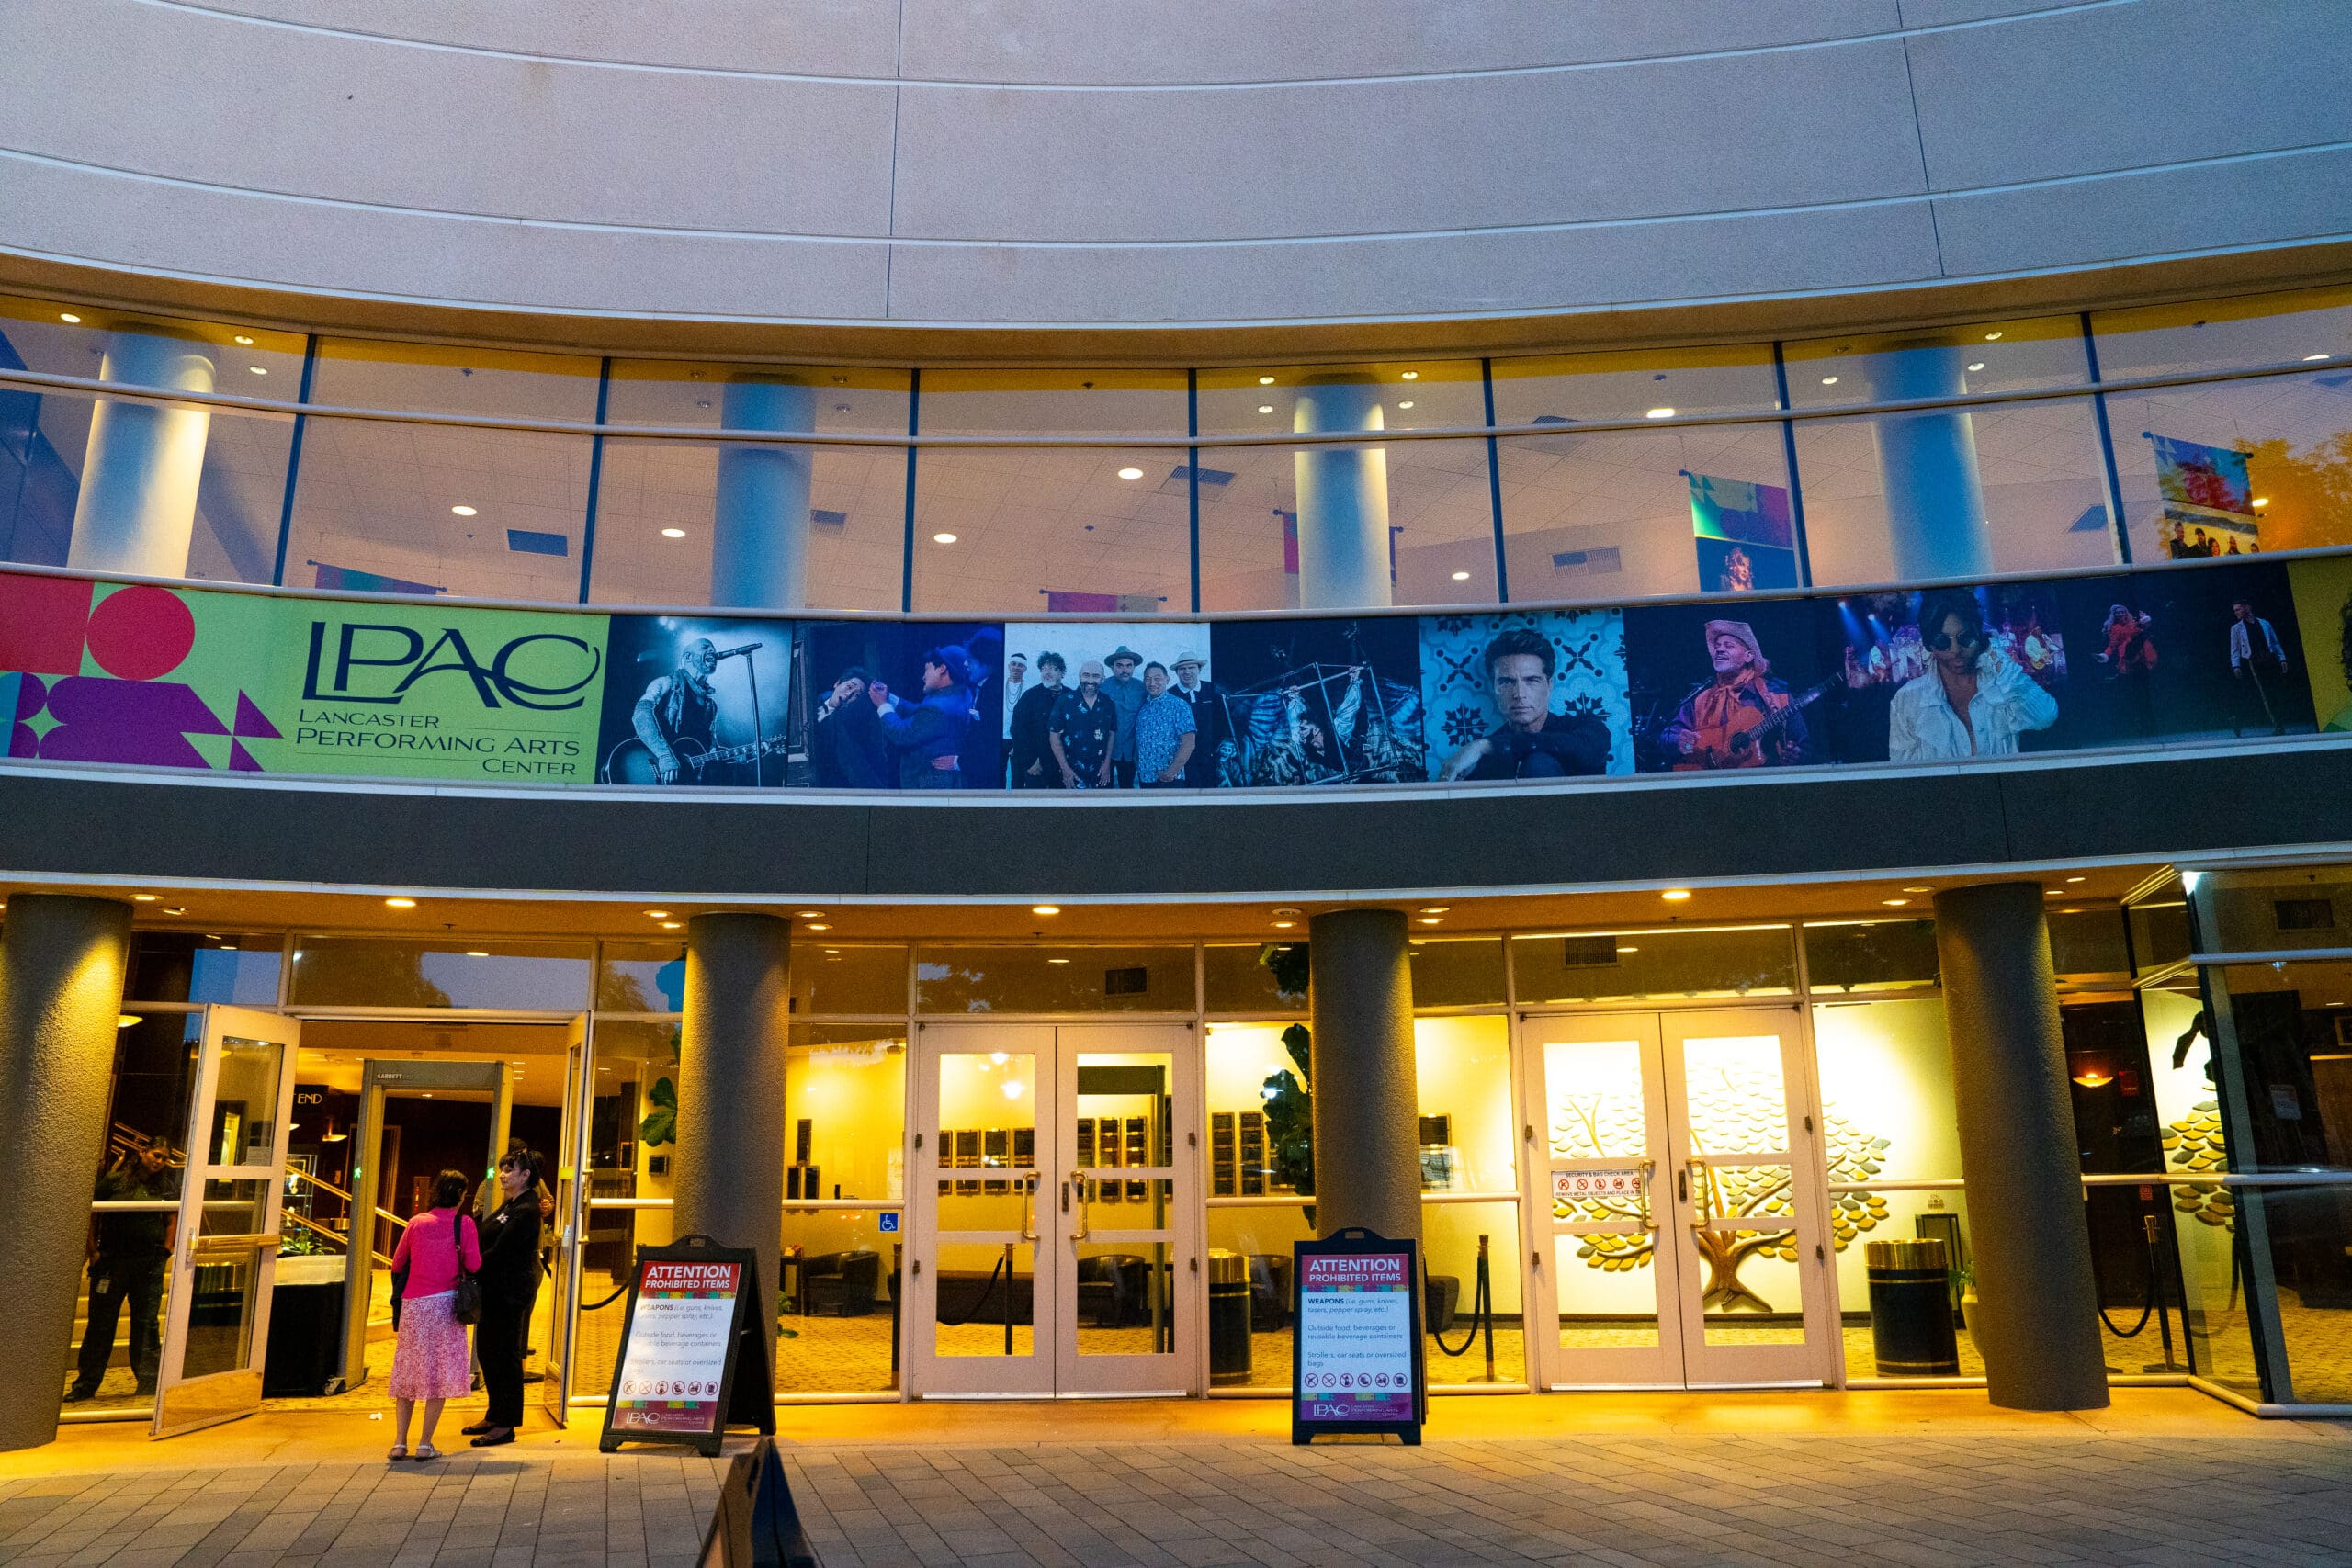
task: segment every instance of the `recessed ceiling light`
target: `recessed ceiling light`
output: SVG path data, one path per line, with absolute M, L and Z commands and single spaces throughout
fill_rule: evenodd
M 2332 356 L 2325 353 L 2316 353 L 2303 356 L 2303 362 L 2316 362 L 2327 360 Z
M 668 918 L 672 912 L 666 909 L 656 910 L 649 909 L 644 912 L 648 917 L 659 919 Z
M 2070 884 L 2078 884 L 2086 880 L 2086 876 L 2083 875 L 2069 876 L 2065 880 Z
M 1143 471 L 1140 468 L 1128 467 L 1118 469 L 1118 478 L 1126 480 L 1139 479 L 1143 475 Z
M 126 1028 L 137 1025 L 143 1021 L 141 1015 L 123 1013 L 118 1016 L 118 1029 Z
M 2004 333 L 2000 331 L 1994 331 L 1984 334 L 1985 341 L 1998 341 L 2004 336 Z
M 187 912 L 184 907 L 167 906 L 161 912 L 167 916 L 184 916 Z
M 471 517 L 477 515 L 477 509 L 471 505 L 457 504 L 450 508 L 452 514 L 463 517 Z
M 234 342 L 241 345 L 251 345 L 254 344 L 254 340 L 251 335 L 239 334 L 234 336 Z
M 1430 916 L 1420 917 L 1419 923 L 1428 926 L 1433 926 L 1442 923 L 1442 917 Z
M 1465 570 L 1459 570 L 1452 573 L 1452 581 L 1464 581 L 1468 580 L 1471 574 Z
M 1287 930 L 1294 929 L 1295 922 L 1291 920 L 1283 919 L 1272 922 L 1274 929 Z
M 1887 898 L 1882 901 L 1884 906 L 1894 908 L 1906 907 L 1910 900 L 1905 897 Z
M 83 319 L 80 315 L 70 312 L 61 312 L 60 319 L 63 322 L 71 324 L 79 324 Z
M 1640 952 L 1638 945 L 1625 944 L 1621 944 L 1616 947 L 1616 952 L 1621 954 Z
M 1042 916 L 1054 916 L 1060 913 L 1060 907 L 1050 904 L 1041 904 L 1033 907 L 1031 912 L 1035 915 Z
M 1971 372 L 1982 372 L 1985 367 L 1984 362 L 1973 362 L 1967 366 L 1967 369 Z
M 266 376 L 269 373 L 267 367 L 257 366 L 248 366 L 249 373 L 258 376 Z
M 1645 412 L 1645 417 L 1651 419 L 1666 419 L 1674 417 L 1677 411 L 1672 406 L 1651 408 Z
M 1272 414 L 1274 411 L 1273 405 L 1260 405 L 1257 412 L 1262 414 Z
M 1906 894 L 1928 894 L 1934 891 L 1932 886 L 1922 885 L 1903 887 L 1899 890 Z
M 1401 400 L 1396 406 L 1401 410 L 1410 410 L 1416 406 L 1413 400 Z
M 1261 376 L 1258 379 L 1260 385 L 1273 385 L 1275 378 L 1272 376 Z
M 486 958 L 492 955 L 486 950 L 466 950 L 466 956 L 480 958 Z
M 819 909 L 802 909 L 796 912 L 797 917 L 803 919 L 817 919 L 824 918 L 825 911 Z
M 665 921 L 662 923 L 662 929 L 673 931 L 683 929 L 683 923 L 676 921 Z
M 1068 957 L 1049 957 L 1046 961 L 1049 964 L 1059 965 L 1066 965 L 1071 962 Z
M 2063 888 L 2046 888 L 2045 893 L 2045 897 L 2057 897 L 2064 896 Z
M 681 539 L 685 537 L 686 534 L 684 529 L 673 527 L 665 527 L 660 531 L 662 537 L 673 539 Z
M 149 894 L 136 894 L 131 897 L 135 902 L 147 903 L 152 903 L 159 901 L 159 896 Z
M 1440 915 L 1449 912 L 1450 906 L 1429 906 L 1420 908 L 1419 912 L 1424 915 Z
M 813 931 L 825 931 L 831 929 L 830 924 L 822 922 L 812 922 L 808 925 L 807 930 Z
M 951 532 L 937 532 L 933 536 L 933 543 L 944 545 L 951 545 L 957 542 L 957 536 Z
M 1418 379 L 1419 371 L 1408 370 L 1402 373 L 1402 379 L 1409 381 Z
M 1838 383 L 1839 378 L 1834 375 L 1822 378 L 1821 384 L 1826 386 L 1833 386 Z
M 1662 892 L 1660 897 L 1665 900 L 1670 902 L 1688 901 L 1692 896 L 1691 891 L 1685 889 L 1669 889 Z
M 2260 496 L 2252 498 L 2251 504 L 2257 509 L 2268 505 L 2270 498 Z
M 395 897 L 387 898 L 383 901 L 388 907 L 397 908 L 412 908 L 416 907 L 417 901 L 413 898 Z

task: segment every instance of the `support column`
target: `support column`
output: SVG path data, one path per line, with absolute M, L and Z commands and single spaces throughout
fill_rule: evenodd
M 1406 915 L 1394 909 L 1351 909 L 1314 916 L 1309 922 L 1311 1063 L 1317 1224 L 1322 1236 L 1347 1226 L 1364 1226 L 1389 1237 L 1419 1239 L 1422 1236 L 1416 1068 Z
M 75 570 L 164 577 L 187 575 L 209 421 L 209 409 L 100 399 L 94 404 L 67 563 Z M 116 332 L 101 362 L 101 378 L 152 389 L 209 393 L 215 388 L 215 365 L 209 346 L 154 329 Z
M 1989 535 L 1971 415 L 1964 410 L 1880 416 L 1871 423 L 1891 536 L 1894 574 L 1903 580 L 1982 576 L 1993 570 Z M 1965 347 L 1922 342 L 1868 357 L 1864 369 L 1874 400 L 1906 400 L 1957 395 L 1966 392 Z
M 2025 882 L 1962 887 L 1936 894 L 1934 908 L 1954 1078 L 1958 1127 L 1979 1302 L 1970 1309 L 1969 1325 L 1985 1361 L 1992 1404 L 2021 1410 L 2103 1408 L 2109 1402 L 2078 1151 L 2041 885 Z
M 1350 609 L 1386 606 L 1393 603 L 1393 581 L 1390 568 L 1389 512 L 1385 447 L 1313 446 L 1295 453 L 1301 607 Z M 1381 388 L 1375 383 L 1345 377 L 1309 377 L 1299 389 L 1295 408 L 1295 432 L 1379 431 L 1385 427 Z
M 813 453 L 807 447 L 731 445 L 720 449 L 714 511 L 711 604 L 737 608 L 798 609 L 807 604 L 807 572 Z M 802 434 L 815 429 L 813 389 L 789 377 L 762 373 L 730 380 L 723 395 L 723 424 L 731 429 Z
M 789 922 L 777 917 L 748 912 L 699 915 L 688 920 L 677 1118 L 677 1162 L 673 1183 L 673 1235 L 706 1233 L 725 1246 L 757 1249 L 767 1305 L 759 1316 L 772 1353 L 786 1157 L 785 1073 L 789 1021 Z
M 52 1369 L 51 1375 L 0 1378 L 0 1450 L 46 1444 L 56 1437 L 62 1386 L 56 1373 L 70 1350 L 95 1179 L 100 1169 L 129 951 L 131 908 L 126 903 L 92 897 L 20 893 L 11 897 L 0 933 L 0 1190 L 9 1193 L 10 1222 L 0 1229 L 0 1302 L 6 1302 L 11 1337 L 28 1367 Z

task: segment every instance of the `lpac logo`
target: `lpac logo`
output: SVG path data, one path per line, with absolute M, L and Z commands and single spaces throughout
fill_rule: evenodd
M 510 637 L 485 661 L 478 657 L 458 627 L 445 625 L 428 645 L 424 632 L 400 625 L 317 620 L 311 626 L 303 697 L 307 701 L 399 705 L 418 683 L 434 675 L 456 674 L 471 682 L 483 707 L 495 710 L 503 704 L 540 711 L 567 711 L 583 705 L 586 689 L 601 670 L 602 651 L 580 637 L 548 631 Z M 517 665 L 540 680 L 526 679 Z

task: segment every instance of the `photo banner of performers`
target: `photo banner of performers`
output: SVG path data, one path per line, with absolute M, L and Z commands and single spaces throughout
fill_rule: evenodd
M 1630 608 L 1623 615 L 1635 769 L 1643 773 L 1709 771 L 1804 765 L 1831 760 L 1817 733 L 1828 701 L 1844 682 L 1834 662 L 1824 658 L 1815 601 L 1789 599 Z
M 1185 621 L 1097 622 L 1071 619 L 1007 624 L 1003 725 L 1010 786 L 1015 789 L 1215 787 L 1219 747 L 1227 735 L 1222 688 L 1214 679 L 1208 623 Z M 1107 745 L 1097 746 L 1107 716 L 1113 726 Z M 1107 716 L 1093 711 L 1102 702 L 1110 705 Z
M 795 623 L 781 620 L 617 615 L 610 618 L 596 776 L 602 784 L 703 787 L 779 787 L 806 781 L 806 744 L 795 744 L 800 712 Z
M 1612 608 L 1423 617 L 1420 625 L 1420 668 L 1432 776 L 1445 783 L 1476 783 L 1633 773 L 1633 724 L 1627 695 L 1623 613 Z
M 2321 729 L 2328 734 L 2352 731 L 2352 557 L 2299 560 L 2290 568 L 2297 618 L 2301 632 L 2303 662 Z
M 2069 579 L 2053 584 L 2073 659 L 2078 721 L 2053 746 L 2067 749 L 2124 747 L 2151 743 L 2270 737 L 2314 731 L 2313 700 L 2290 568 L 2282 562 L 2215 565 L 2198 570 Z
M 1004 785 L 1004 636 L 1000 623 L 808 623 L 804 660 L 809 686 L 809 782 L 820 788 L 861 790 L 1003 789 Z
M 1419 622 L 1410 616 L 1221 623 L 1211 630 L 1215 665 L 1221 677 L 1230 735 L 1219 747 L 1219 783 L 1226 787 L 1287 787 L 1327 784 L 1426 782 L 1430 775 L 1420 684 Z
M 1813 725 L 1826 760 L 1843 762 L 1948 761 L 2064 748 L 2077 727 L 2068 693 L 2069 650 L 2080 642 L 2062 629 L 2057 584 L 2028 582 L 1926 591 L 1900 591 L 1817 601 L 1834 685 L 1820 705 Z

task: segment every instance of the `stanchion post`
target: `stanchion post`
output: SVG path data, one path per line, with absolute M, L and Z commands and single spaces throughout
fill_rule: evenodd
M 1009 1358 L 1014 1354 L 1013 1319 L 1014 1315 L 1012 1282 L 1015 1268 L 1015 1243 L 1005 1243 L 1004 1249 L 1005 1287 L 1004 1292 L 1004 1354 Z
M 1489 1258 L 1490 1239 L 1488 1235 L 1481 1234 L 1478 1238 L 1475 1308 L 1482 1323 L 1485 1357 L 1485 1381 L 1489 1383 L 1496 1382 L 1496 1373 Z

